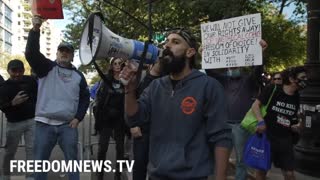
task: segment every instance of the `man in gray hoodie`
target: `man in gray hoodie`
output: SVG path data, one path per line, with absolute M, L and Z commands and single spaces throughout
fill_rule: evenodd
M 90 96 L 86 81 L 82 73 L 77 70 L 71 65 L 74 55 L 74 49 L 71 44 L 64 42 L 60 43 L 57 50 L 57 57 L 56 61 L 52 61 L 46 58 L 40 51 L 39 38 L 40 40 L 40 27 L 42 23 L 41 19 L 38 17 L 33 17 L 33 27 L 29 33 L 25 54 L 27 60 L 30 65 L 39 78 L 38 83 L 38 93 L 35 116 L 36 126 L 35 133 L 34 154 L 35 160 L 48 160 L 52 150 L 57 142 L 64 153 L 65 159 L 68 160 L 77 160 L 78 150 L 77 146 L 78 140 L 78 133 L 77 126 L 84 117 L 89 104 L 89 100 Z M 35 180 L 47 180 L 47 172 L 42 172 L 40 173 L 35 173 Z M 79 172 L 74 172 L 69 174 L 69 180 L 79 180 Z
M 170 32 L 164 47 L 163 57 L 160 60 L 161 66 L 168 75 L 152 81 L 148 88 L 143 92 L 138 101 L 134 90 L 136 85 L 135 78 L 135 71 L 128 66 L 125 67 L 120 76 L 125 79 L 132 79 L 125 88 L 126 92 L 125 101 L 125 110 L 128 117 L 128 122 L 130 126 L 138 126 L 145 123 L 145 121 L 150 121 L 150 144 L 148 172 L 151 180 L 165 180 L 169 179 L 178 180 L 205 180 L 208 176 L 214 172 L 213 164 L 215 159 L 215 174 L 216 180 L 225 180 L 229 154 L 232 143 L 231 138 L 231 130 L 226 122 L 227 116 L 224 95 L 222 86 L 214 79 L 194 69 L 195 63 L 195 56 L 197 52 L 197 42 L 191 33 L 183 29 L 179 29 Z

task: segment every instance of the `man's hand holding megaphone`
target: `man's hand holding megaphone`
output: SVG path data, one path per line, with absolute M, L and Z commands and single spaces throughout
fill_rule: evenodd
M 130 61 L 127 61 L 126 65 L 120 73 L 119 78 L 120 76 L 120 80 L 123 84 L 125 88 L 125 94 L 134 93 L 135 93 L 136 88 L 137 84 L 137 80 L 136 77 L 138 69 L 138 63 L 133 60 L 128 60 Z

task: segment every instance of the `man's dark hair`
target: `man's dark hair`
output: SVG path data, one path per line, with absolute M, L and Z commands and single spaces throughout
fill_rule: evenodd
M 296 79 L 297 79 L 298 74 L 305 72 L 307 72 L 304 66 L 299 66 L 295 67 L 291 67 L 283 71 L 281 74 L 283 82 L 283 84 L 288 85 L 291 83 L 289 79 L 291 78 Z
M 176 28 L 168 31 L 167 36 L 169 36 L 171 34 L 177 34 L 181 36 L 187 43 L 190 47 L 195 49 L 196 53 L 195 54 L 191 59 L 190 64 L 189 64 L 191 68 L 194 68 L 196 65 L 195 60 L 196 62 L 196 55 L 198 51 L 198 46 L 199 48 L 197 41 L 195 37 L 190 31 L 185 28 Z

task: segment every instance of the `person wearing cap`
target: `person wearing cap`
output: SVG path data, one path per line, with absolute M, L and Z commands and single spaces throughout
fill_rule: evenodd
M 10 160 L 13 160 L 18 147 L 19 142 L 23 134 L 25 141 L 26 160 L 33 160 L 33 148 L 34 126 L 34 120 L 36 103 L 37 95 L 37 82 L 33 77 L 24 75 L 24 71 L 25 71 L 23 62 L 17 59 L 14 59 L 9 62 L 7 66 L 7 71 L 9 75 L 9 79 L 4 82 L 0 87 L 0 108 L 4 113 L 7 119 L 6 134 L 6 138 L 5 151 L 3 159 L 3 180 L 10 180 Z M 25 177 L 29 180 L 33 179 L 32 177 L 32 173 L 27 173 Z
M 66 160 L 78 160 L 78 132 L 77 128 L 79 123 L 83 120 L 90 102 L 90 96 L 86 80 L 83 74 L 74 67 L 71 63 L 74 56 L 74 48 L 70 43 L 64 42 L 59 44 L 56 55 L 57 57 L 55 61 L 52 61 L 44 56 L 40 51 L 39 39 L 40 35 L 41 19 L 36 16 L 32 18 L 33 28 L 30 30 L 26 47 L 25 56 L 28 62 L 38 77 L 38 82 L 39 88 L 36 112 L 35 117 L 36 124 L 35 133 L 35 141 L 34 152 L 35 160 L 49 160 L 51 152 L 55 145 L 58 143 L 62 150 Z M 47 172 L 38 172 L 34 174 L 36 180 L 47 180 Z M 79 180 L 79 172 L 69 172 L 68 175 L 70 180 Z
M 197 43 L 193 35 L 189 32 L 183 29 L 179 29 L 170 32 L 164 45 L 163 55 L 160 59 L 161 66 L 164 72 L 169 74 L 152 81 L 137 100 L 135 91 L 136 87 L 135 76 L 135 72 L 128 65 L 124 68 L 120 75 L 123 79 L 131 79 L 125 89 L 125 111 L 128 118 L 128 123 L 130 127 L 139 126 L 149 121 L 150 125 L 150 136 L 148 173 L 151 180 L 184 179 L 185 180 L 206 180 L 208 176 L 215 171 L 215 176 L 216 180 L 225 180 L 229 155 L 232 144 L 231 135 L 231 130 L 226 122 L 227 116 L 224 99 L 225 99 L 222 86 L 218 82 L 195 69 L 195 56 L 197 52 Z

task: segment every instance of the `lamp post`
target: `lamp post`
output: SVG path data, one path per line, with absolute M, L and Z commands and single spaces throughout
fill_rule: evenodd
M 308 25 L 307 28 L 307 60 L 305 66 L 308 71 L 309 86 L 301 93 L 301 109 L 304 115 L 303 118 L 303 128 L 300 139 L 298 143 L 295 147 L 295 156 L 297 164 L 297 171 L 306 174 L 313 176 L 320 177 L 320 44 L 320 0 L 307 0 Z

